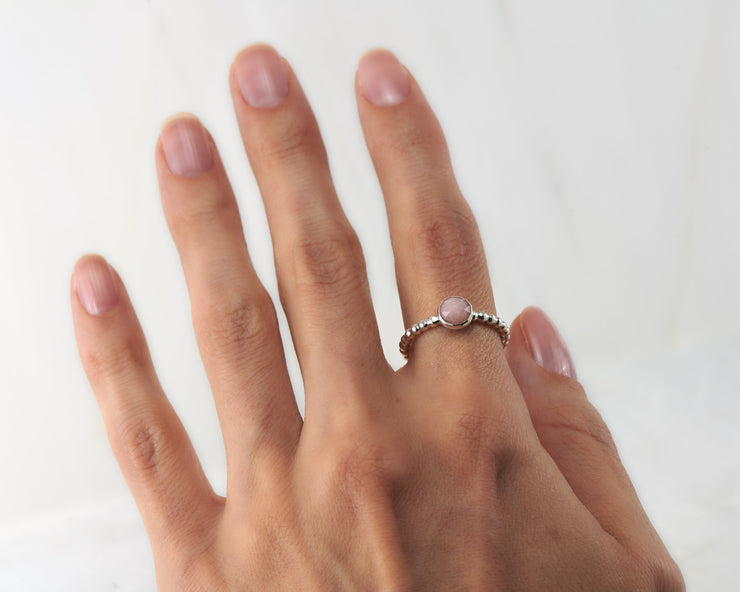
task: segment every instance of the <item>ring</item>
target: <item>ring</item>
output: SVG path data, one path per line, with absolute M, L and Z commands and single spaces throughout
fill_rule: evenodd
M 439 306 L 437 314 L 419 322 L 405 331 L 399 342 L 399 349 L 404 358 L 408 359 L 411 346 L 414 339 L 421 333 L 433 327 L 441 325 L 449 329 L 457 330 L 469 325 L 474 321 L 479 321 L 492 325 L 498 332 L 505 348 L 511 338 L 508 324 L 497 316 L 487 313 L 474 311 L 470 302 L 464 298 L 457 295 L 443 299 Z

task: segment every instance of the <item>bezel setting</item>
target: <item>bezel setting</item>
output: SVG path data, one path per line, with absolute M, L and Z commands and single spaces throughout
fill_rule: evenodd
M 440 304 L 437 311 L 437 316 L 444 327 L 454 330 L 458 330 L 467 326 L 472 322 L 476 315 L 476 314 L 469 300 L 461 296 L 452 296 L 444 299 Z M 445 302 L 450 300 L 461 300 L 465 302 L 470 311 L 468 317 L 461 322 L 455 323 L 451 323 L 444 318 L 442 314 L 442 308 Z

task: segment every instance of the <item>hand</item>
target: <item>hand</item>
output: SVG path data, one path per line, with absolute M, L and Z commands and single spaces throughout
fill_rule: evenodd
M 213 494 L 186 434 L 158 382 L 143 335 L 120 277 L 97 255 L 78 260 L 72 279 L 71 300 L 80 357 L 100 406 L 114 452 L 143 517 L 153 550 L 160 591 L 394 590 L 569 590 L 682 591 L 682 576 L 644 514 L 607 429 L 576 380 L 572 362 L 555 328 L 540 310 L 529 308 L 513 322 L 507 349 L 495 329 L 478 322 L 458 332 L 436 327 L 415 338 L 408 364 L 394 372 L 384 357 L 372 306 L 361 248 L 335 194 L 317 124 L 293 71 L 272 48 L 260 44 L 241 51 L 230 72 L 230 88 L 246 152 L 259 185 L 271 231 L 280 296 L 300 364 L 306 395 L 305 422 L 298 412 L 288 376 L 274 306 L 250 263 L 236 202 L 213 140 L 194 116 L 180 116 L 165 123 L 155 151 L 163 208 L 185 272 L 197 341 L 214 396 L 226 448 L 228 478 L 226 499 Z M 355 85 L 360 119 L 386 203 L 405 327 L 433 315 L 444 296 L 463 295 L 479 310 L 495 314 L 494 300 L 479 232 L 470 209 L 457 187 L 440 127 L 412 76 L 386 51 L 374 51 L 362 58 Z

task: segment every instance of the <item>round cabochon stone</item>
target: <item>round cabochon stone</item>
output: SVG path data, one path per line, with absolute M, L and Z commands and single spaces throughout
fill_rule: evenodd
M 472 308 L 470 302 L 464 298 L 457 296 L 449 297 L 442 301 L 439 308 L 439 315 L 445 323 L 452 325 L 461 325 L 469 319 Z

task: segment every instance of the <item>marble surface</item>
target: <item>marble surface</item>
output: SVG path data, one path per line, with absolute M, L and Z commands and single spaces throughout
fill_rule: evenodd
M 739 379 L 740 330 L 737 226 L 740 212 L 740 67 L 740 4 L 731 0 L 461 1 L 159 1 L 0 1 L 0 466 L 0 590 L 154 590 L 153 569 L 145 534 L 108 447 L 102 422 L 76 355 L 68 304 L 69 278 L 75 258 L 90 250 L 105 255 L 124 278 L 145 331 L 163 385 L 188 429 L 210 478 L 221 492 L 225 481 L 222 441 L 192 333 L 185 283 L 159 207 L 152 154 L 160 123 L 169 113 L 184 110 L 199 114 L 216 138 L 239 199 L 247 239 L 258 271 L 273 297 L 276 291 L 269 238 L 260 200 L 240 145 L 226 84 L 230 59 L 244 43 L 272 42 L 297 71 L 322 128 L 340 198 L 363 243 L 384 346 L 394 366 L 403 363 L 395 347 L 402 328 L 382 202 L 356 116 L 352 83 L 357 60 L 366 49 L 382 45 L 394 50 L 418 79 L 445 128 L 458 179 L 481 225 L 501 315 L 511 319 L 530 302 L 544 307 L 561 327 L 588 393 L 607 420 L 648 513 L 683 570 L 690 590 L 738 590 L 740 579 L 734 564 L 740 552 Z M 292 376 L 302 398 L 295 356 L 289 351 Z

